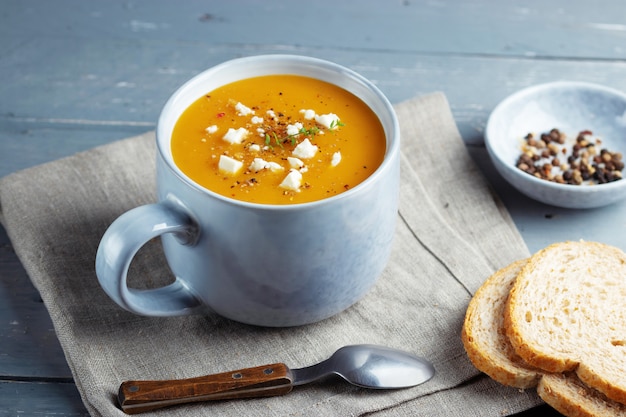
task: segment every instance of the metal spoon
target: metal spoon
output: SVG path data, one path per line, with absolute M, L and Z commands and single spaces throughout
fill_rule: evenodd
M 295 386 L 302 385 L 332 374 L 339 375 L 350 383 L 364 388 L 385 389 L 403 388 L 418 385 L 430 379 L 435 373 L 434 367 L 424 359 L 396 349 L 372 345 L 353 345 L 340 348 L 329 358 L 315 365 L 298 369 L 290 369 L 283 363 L 273 364 L 187 379 L 165 381 L 124 381 L 119 388 L 118 397 L 122 410 L 128 414 L 135 414 L 177 404 L 214 400 L 272 396 L 286 394 Z

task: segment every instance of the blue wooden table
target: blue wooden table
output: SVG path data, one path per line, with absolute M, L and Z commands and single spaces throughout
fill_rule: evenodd
M 600 209 L 581 211 L 560 209 L 536 203 L 512 190 L 495 174 L 482 143 L 485 122 L 492 108 L 508 94 L 532 84 L 565 79 L 599 83 L 626 91 L 626 3 L 622 0 L 546 0 L 529 2 L 485 0 L 403 0 L 287 1 L 271 0 L 219 1 L 112 0 L 104 1 L 0 0 L 0 176 L 152 129 L 163 104 L 176 87 L 201 70 L 233 57 L 270 53 L 304 54 L 334 61 L 358 71 L 376 83 L 393 103 L 438 90 L 446 94 L 459 128 L 469 150 L 503 200 L 532 252 L 553 242 L 570 239 L 597 240 L 626 249 L 626 202 Z M 0 416 L 87 416 L 44 306 L 17 258 L 4 230 L 0 228 Z M 524 415 L 558 415 L 540 406 Z

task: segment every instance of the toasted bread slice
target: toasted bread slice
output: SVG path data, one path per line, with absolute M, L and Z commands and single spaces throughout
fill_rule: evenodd
M 540 371 L 531 368 L 520 359 L 509 342 L 504 330 L 504 308 L 507 297 L 517 275 L 527 261 L 520 260 L 496 272 L 484 282 L 469 303 L 462 329 L 462 340 L 469 358 L 476 368 L 485 373 L 495 380 L 504 385 L 520 388 L 531 388 L 536 386 L 542 374 Z
M 575 371 L 579 378 L 588 386 L 598 390 L 615 401 L 626 405 L 626 254 L 614 247 L 594 242 L 564 242 L 551 245 L 533 255 L 523 267 L 516 278 L 506 303 L 504 324 L 506 334 L 517 354 L 529 365 L 553 373 Z
M 602 394 L 595 390 L 591 389 L 584 385 L 576 375 L 570 374 L 546 374 L 541 379 L 536 390 L 543 400 L 560 413 L 570 417 L 590 417 L 605 416 L 626 417 L 626 406 L 622 404 L 608 399 Z

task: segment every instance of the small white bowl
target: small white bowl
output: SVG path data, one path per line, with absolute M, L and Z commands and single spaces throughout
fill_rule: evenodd
M 626 155 L 626 94 L 617 90 L 590 83 L 562 81 L 538 85 L 520 91 L 510 96 L 497 105 L 488 119 L 485 135 L 485 144 L 492 161 L 499 173 L 512 185 L 521 192 L 534 199 L 547 204 L 567 208 L 594 208 L 611 204 L 626 197 L 626 178 L 608 183 L 588 185 L 573 185 L 557 183 L 532 176 L 516 167 L 516 163 L 521 153 L 524 138 L 529 132 L 537 135 L 555 128 L 575 139 L 580 131 L 588 130 L 603 141 L 599 147 Z

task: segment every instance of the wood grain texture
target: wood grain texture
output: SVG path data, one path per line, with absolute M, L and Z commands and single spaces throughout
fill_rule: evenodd
M 90 417 L 81 401 L 80 396 L 74 384 L 36 381 L 0 381 L 0 416 L 5 417 L 25 416 L 64 417 Z
M 194 402 L 239 399 L 283 395 L 288 393 L 293 389 L 290 370 L 283 363 L 276 363 L 215 374 L 179 380 L 161 381 L 124 381 L 119 388 L 118 401 L 123 411 L 128 414 L 136 414 L 165 407 Z
M 536 203 L 510 189 L 493 170 L 482 145 L 483 130 L 490 111 L 504 97 L 522 87 L 562 79 L 596 82 L 626 91 L 626 3 L 620 0 L 583 1 L 555 0 L 537 2 L 377 0 L 317 1 L 240 0 L 236 2 L 194 0 L 175 2 L 149 0 L 90 2 L 79 0 L 42 1 L 32 0 L 3 0 L 0 9 L 0 143 L 0 176 L 154 128 L 163 102 L 184 81 L 205 68 L 230 58 L 263 53 L 296 53 L 328 59 L 353 68 L 376 83 L 394 104 L 429 91 L 445 92 L 462 135 L 473 156 L 507 206 L 532 252 L 553 241 L 582 238 L 602 241 L 626 249 L 626 202 L 590 212 L 558 209 Z M 11 247 L 5 231 L 0 228 L 0 380 L 0 415 L 26 415 L 87 416 L 74 385 L 66 383 L 72 379 L 46 310 Z M 542 408 L 524 415 L 557 415 Z

